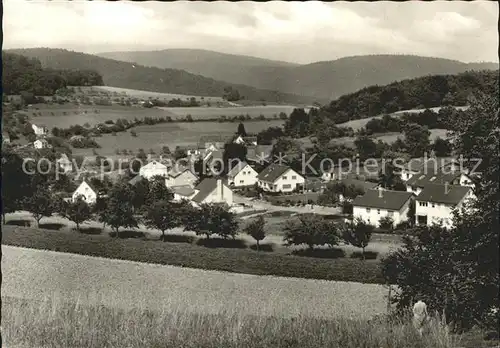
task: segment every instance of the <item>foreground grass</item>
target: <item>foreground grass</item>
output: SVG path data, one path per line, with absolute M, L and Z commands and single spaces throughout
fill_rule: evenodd
M 136 239 L 121 239 L 98 235 L 89 235 L 77 233 L 67 233 L 58 231 L 10 226 L 2 226 L 2 244 L 36 249 L 57 251 L 92 256 L 178 266 L 260 275 L 271 275 L 289 277 L 318 279 L 383 284 L 384 280 L 381 274 L 378 261 L 364 261 L 356 259 L 322 259 L 292 255 L 259 252 L 246 249 L 213 248 L 185 243 L 175 243 Z
M 285 347 L 290 348 L 317 348 L 322 347 L 341 348 L 402 348 L 449 348 L 456 347 L 459 339 L 449 334 L 447 326 L 438 320 L 433 321 L 427 334 L 421 339 L 408 322 L 396 322 L 390 323 L 384 320 L 363 320 L 341 319 L 328 320 L 303 317 L 288 319 L 278 317 L 244 316 L 229 308 L 225 313 L 212 315 L 190 313 L 178 308 L 164 308 L 157 311 L 150 311 L 140 308 L 128 311 L 102 306 L 85 306 L 78 303 L 68 303 L 55 298 L 35 302 L 3 297 L 2 302 L 2 332 L 3 340 L 8 346 L 25 345 L 32 347 L 128 347 L 132 348 L 181 347 L 230 348 L 234 347 L 269 348 Z

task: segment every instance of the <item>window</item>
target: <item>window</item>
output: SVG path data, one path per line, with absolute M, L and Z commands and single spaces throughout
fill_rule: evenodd
M 283 187 L 283 189 L 287 189 L 291 188 L 291 184 L 284 184 Z
M 434 208 L 435 207 L 435 203 L 432 203 L 432 207 Z
M 428 203 L 426 202 L 419 202 L 419 206 L 423 206 L 427 207 L 428 205 Z
M 372 210 L 370 208 L 366 208 L 366 212 L 370 213 L 369 212 Z
M 296 180 L 298 178 L 295 176 L 296 175 L 292 176 L 292 180 Z
M 377 214 L 380 214 L 380 209 L 377 209 Z
M 282 178 L 283 180 L 287 180 L 287 176 L 283 176 Z
M 244 182 L 244 180 L 240 180 L 240 184 L 243 184 Z

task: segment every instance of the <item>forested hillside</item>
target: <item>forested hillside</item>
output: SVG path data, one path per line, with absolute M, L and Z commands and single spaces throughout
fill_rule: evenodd
M 157 51 L 129 52 L 113 52 L 98 54 L 104 57 L 161 68 L 169 68 L 180 69 L 196 74 L 227 82 L 252 86 L 258 88 L 315 97 L 319 99 L 334 99 L 372 85 L 384 85 L 397 81 L 431 75 L 456 74 L 471 70 L 498 69 L 498 63 L 466 63 L 449 59 L 404 55 L 371 55 L 346 57 L 331 61 L 324 61 L 303 65 L 268 60 L 259 58 L 226 54 L 202 50 L 187 50 L 168 49 Z
M 326 102 L 326 100 L 316 99 L 309 97 L 305 97 L 269 90 L 262 90 L 244 85 L 237 85 L 189 73 L 183 70 L 154 68 L 130 63 L 103 58 L 92 55 L 60 49 L 38 48 L 22 49 L 8 50 L 11 52 L 39 59 L 44 68 L 59 69 L 93 69 L 103 76 L 104 83 L 109 86 L 158 92 L 203 96 L 223 96 L 229 87 L 237 91 L 244 99 L 273 102 L 298 103 Z
M 320 111 L 336 123 L 341 123 L 352 120 L 365 118 L 382 114 L 387 114 L 402 110 L 427 108 L 450 105 L 457 106 L 466 105 L 468 96 L 478 91 L 491 95 L 498 87 L 499 71 L 468 72 L 455 75 L 437 75 L 405 80 L 389 84 L 385 86 L 372 86 L 364 88 L 354 93 L 345 95 L 333 101 Z
M 20 55 L 2 52 L 2 71 L 3 93 L 7 95 L 18 94 L 22 92 L 28 92 L 37 95 L 52 95 L 59 89 L 68 86 L 103 85 L 102 77 L 96 71 L 90 70 L 64 70 L 44 69 L 40 61 L 35 58 L 28 58 Z

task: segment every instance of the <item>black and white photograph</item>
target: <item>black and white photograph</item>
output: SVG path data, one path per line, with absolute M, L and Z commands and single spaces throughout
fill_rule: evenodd
M 1 341 L 3 348 L 500 348 L 499 257 L 500 210 L 499 5 L 496 1 L 289 1 L 93 1 L 3 0 L 2 4 Z

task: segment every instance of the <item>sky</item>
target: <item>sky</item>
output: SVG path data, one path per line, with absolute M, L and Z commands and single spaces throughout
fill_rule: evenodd
M 319 61 L 332 60 L 348 56 L 374 54 L 410 54 L 446 58 L 469 62 L 489 61 L 498 62 L 498 27 L 499 5 L 495 1 L 372 2 L 255 2 L 152 2 L 54 1 L 3 0 L 3 48 L 53 47 L 89 53 L 116 51 L 157 50 L 172 48 L 192 48 L 247 55 L 304 64 Z

